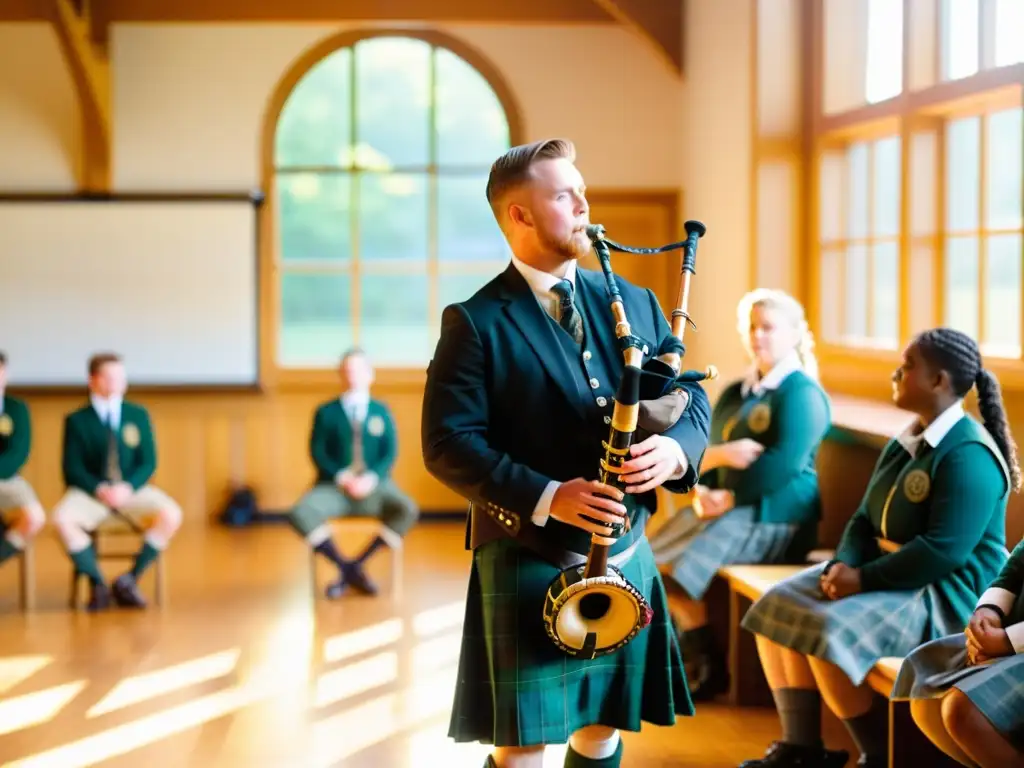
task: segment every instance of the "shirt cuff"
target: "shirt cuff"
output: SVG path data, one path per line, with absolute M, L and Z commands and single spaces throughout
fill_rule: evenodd
M 1008 590 L 993 587 L 986 590 L 976 604 L 976 609 L 982 605 L 987 604 L 995 605 L 1001 609 L 1004 614 L 1009 614 L 1013 607 L 1016 600 L 1016 595 Z
M 550 515 L 550 506 L 554 495 L 561 483 L 557 481 L 549 481 L 546 487 L 538 501 L 531 516 L 532 523 L 540 527 L 544 527 Z
M 678 463 L 677 469 L 669 478 L 670 482 L 682 479 L 685 475 L 689 467 L 688 460 L 682 447 L 676 440 L 669 438 L 676 454 Z
M 1016 653 L 1021 654 L 1024 650 L 1024 622 L 1019 622 L 1012 625 L 1005 630 L 1010 641 Z

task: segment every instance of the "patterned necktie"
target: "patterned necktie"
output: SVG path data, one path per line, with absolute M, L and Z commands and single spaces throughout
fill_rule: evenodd
M 363 420 L 358 418 L 358 408 L 354 404 L 345 409 L 351 426 L 353 438 L 353 446 L 352 444 L 353 455 L 351 467 L 352 471 L 358 474 L 366 470 L 363 448 Z
M 582 317 L 574 304 L 573 297 L 574 292 L 572 283 L 568 279 L 564 279 L 552 287 L 553 292 L 559 297 L 559 325 L 570 334 L 577 344 L 582 343 L 583 337 Z
M 119 447 L 117 431 L 113 425 L 112 414 L 107 422 L 108 440 L 107 463 L 107 478 L 110 483 L 118 483 L 122 481 L 119 458 Z

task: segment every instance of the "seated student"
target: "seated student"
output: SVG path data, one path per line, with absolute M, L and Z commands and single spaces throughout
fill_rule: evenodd
M 374 374 L 370 360 L 362 350 L 352 349 L 343 356 L 340 366 L 343 394 L 324 403 L 315 412 L 310 439 L 310 452 L 317 471 L 315 485 L 299 501 L 291 513 L 291 523 L 313 549 L 338 567 L 340 577 L 327 586 L 326 596 L 337 599 L 350 587 L 364 594 L 377 594 L 377 588 L 364 571 L 362 566 L 383 543 L 398 544 L 420 516 L 417 506 L 395 486 L 390 477 L 397 450 L 395 427 L 390 411 L 384 403 L 369 397 Z M 346 516 L 367 516 L 380 518 L 382 525 L 379 535 L 354 559 L 346 560 L 335 546 L 327 520 Z
M 705 454 L 700 482 L 695 488 L 693 504 L 673 516 L 650 540 L 657 561 L 667 575 L 670 603 L 682 631 L 683 657 L 690 672 L 692 693 L 703 699 L 725 688 L 724 664 L 714 647 L 702 598 L 719 568 L 727 564 L 803 562 L 816 543 L 820 501 L 815 462 L 817 450 L 830 425 L 830 404 L 818 382 L 812 340 L 800 303 L 782 291 L 761 289 L 747 294 L 738 305 L 738 329 L 752 363 L 748 376 L 725 387 L 712 412 L 711 444 Z
M 112 595 L 103 578 L 89 534 L 114 512 L 145 526 L 146 518 L 152 519 L 132 569 L 114 581 L 112 592 L 114 602 L 121 606 L 143 608 L 146 604 L 137 585 L 138 579 L 167 546 L 181 524 L 182 514 L 179 505 L 164 492 L 149 483 L 156 469 L 157 459 L 153 430 L 147 410 L 143 406 L 123 399 L 127 384 L 124 364 L 117 354 L 103 353 L 91 357 L 88 366 L 89 403 L 65 417 L 62 468 L 67 491 L 54 509 L 54 525 L 77 571 L 90 579 L 92 594 L 86 610 L 95 611 L 109 607 Z
M 27 543 L 39 532 L 45 521 L 45 515 L 32 487 L 18 474 L 28 458 L 31 448 L 31 426 L 29 409 L 23 401 L 6 394 L 7 374 L 7 357 L 0 351 L 0 536 L 0 564 L 23 551 Z
M 936 746 L 964 765 L 985 768 L 1005 768 L 1024 765 L 1024 544 L 1024 540 L 1017 545 L 997 578 L 979 600 L 966 631 L 932 641 L 917 648 L 906 658 L 894 685 L 893 696 L 911 699 L 911 713 L 918 726 Z
M 922 332 L 905 349 L 901 366 L 893 374 L 895 404 L 919 417 L 911 427 L 885 445 L 859 508 L 848 522 L 833 561 L 807 569 L 770 589 L 747 612 L 741 625 L 756 635 L 760 658 L 782 722 L 783 741 L 773 743 L 764 758 L 743 763 L 744 768 L 772 768 L 792 765 L 829 767 L 846 765 L 847 752 L 825 750 L 821 733 L 821 699 L 843 721 L 861 752 L 860 766 L 887 766 L 888 706 L 864 681 L 880 657 L 904 656 L 925 641 L 953 633 L 963 628 L 980 596 L 1006 562 L 1005 515 L 1010 489 L 1018 487 L 1019 475 L 998 383 L 983 367 L 977 343 L 956 330 L 941 328 Z M 984 427 L 964 412 L 962 400 L 975 385 Z

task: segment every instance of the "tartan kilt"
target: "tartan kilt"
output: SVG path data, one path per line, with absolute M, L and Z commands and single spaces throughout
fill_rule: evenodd
M 891 696 L 896 699 L 924 699 L 939 698 L 953 688 L 960 690 L 999 732 L 1018 749 L 1024 750 L 1024 653 L 1005 657 L 977 666 L 967 666 L 966 635 L 962 632 L 925 643 L 910 653 L 904 661 L 897 676 Z
M 703 598 L 711 582 L 721 567 L 736 564 L 766 564 L 783 562 L 798 529 L 796 524 L 756 522 L 754 506 L 737 507 L 717 518 L 705 521 L 698 518 L 692 507 L 687 506 L 679 510 L 651 539 L 651 545 L 657 565 L 671 565 L 671 575 L 693 600 L 699 600 Z
M 842 669 L 856 686 L 862 683 L 874 665 L 883 657 L 903 657 L 933 636 L 951 634 L 964 626 L 964 621 L 934 585 L 912 590 L 866 592 L 833 601 L 820 592 L 819 579 L 827 564 L 821 563 L 810 567 L 780 582 L 768 591 L 747 611 L 740 626 L 790 650 L 830 662 Z
M 671 624 L 665 592 L 646 538 L 640 540 L 630 560 L 620 567 L 623 576 L 643 594 L 655 612 L 651 623 L 619 651 L 591 660 L 576 659 L 559 650 L 546 633 L 542 615 L 547 588 L 561 571 L 511 539 L 499 539 L 479 547 L 474 554 L 467 595 L 463 634 L 449 734 L 457 742 L 478 742 L 500 746 L 524 746 L 566 743 L 573 732 L 585 726 L 599 724 L 627 731 L 640 731 L 642 721 L 661 726 L 674 725 L 677 715 L 694 715 L 679 644 Z

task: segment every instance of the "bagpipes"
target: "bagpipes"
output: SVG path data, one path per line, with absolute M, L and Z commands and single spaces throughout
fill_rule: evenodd
M 605 238 L 603 225 L 586 227 L 605 278 L 616 335 L 625 363 L 615 398 L 609 437 L 601 443 L 606 452 L 600 463 L 599 481 L 624 491 L 621 473 L 636 435 L 642 410 L 672 415 L 647 429 L 660 433 L 678 421 L 682 408 L 657 409 L 654 404 L 683 399 L 682 384 L 716 378 L 717 372 L 712 365 L 703 371 L 680 371 L 685 349 L 683 339 L 687 323 L 697 329 L 688 313 L 691 276 L 695 274 L 697 243 L 707 230 L 700 221 L 685 222 L 686 240 L 656 248 L 633 248 Z M 586 564 L 565 568 L 549 587 L 544 606 L 544 621 L 548 635 L 561 650 L 574 657 L 588 659 L 612 653 L 628 643 L 651 622 L 654 613 L 641 591 L 627 580 L 614 562 L 629 557 L 637 542 L 609 560 L 609 550 L 631 527 L 631 496 L 624 498 L 629 514 L 623 523 L 614 525 L 612 538 L 593 534 Z M 611 265 L 609 249 L 636 254 L 656 254 L 682 248 L 683 254 L 677 300 L 671 315 L 671 334 L 661 343 L 656 355 L 643 365 L 643 341 L 633 334 Z

